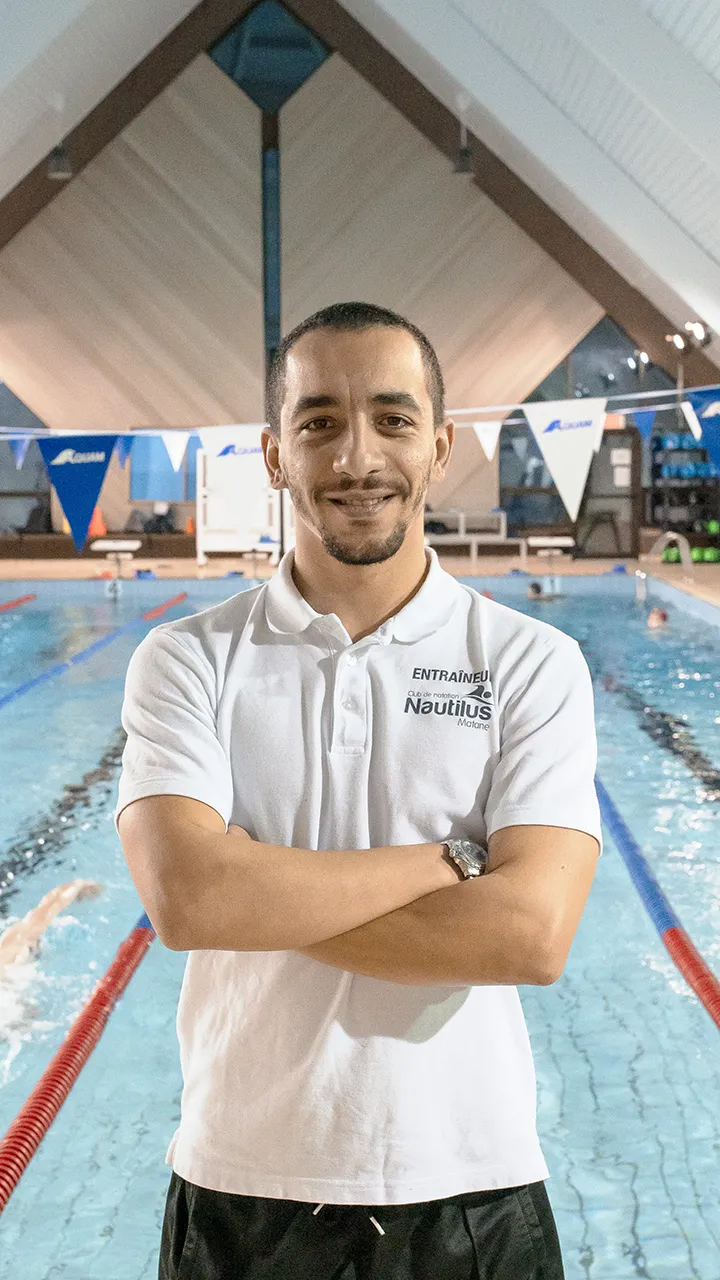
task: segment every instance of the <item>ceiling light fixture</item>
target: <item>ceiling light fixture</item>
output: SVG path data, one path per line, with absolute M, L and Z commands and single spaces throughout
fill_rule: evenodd
M 57 181 L 67 181 L 73 177 L 74 173 L 68 152 L 64 144 L 60 144 L 54 147 L 48 159 L 47 174 L 48 178 Z
M 638 353 L 640 361 L 645 365 L 649 364 L 650 360 L 648 353 L 643 350 Z
M 697 321 L 690 321 L 685 323 L 684 329 L 689 332 L 700 347 L 705 347 L 711 342 L 713 335 L 708 326 L 701 322 Z
M 665 340 L 674 344 L 678 350 L 683 351 L 687 346 L 687 340 L 679 333 L 665 334 Z
M 456 99 L 460 128 L 460 146 L 455 154 L 453 171 L 457 174 L 469 174 L 473 173 L 472 152 L 468 144 L 468 138 L 466 122 L 466 113 L 470 104 L 470 97 L 466 94 L 457 94 Z

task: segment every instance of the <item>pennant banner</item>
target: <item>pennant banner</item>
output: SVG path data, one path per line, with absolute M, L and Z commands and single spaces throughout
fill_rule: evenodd
M 116 446 L 116 453 L 121 467 L 123 469 L 132 450 L 133 442 L 135 437 L 127 435 L 118 436 Z
M 83 549 L 94 510 L 117 439 L 115 435 L 102 434 L 56 437 L 52 440 L 41 438 L 37 440 L 49 477 L 55 489 L 70 527 L 72 538 L 79 552 Z
M 197 433 L 200 437 L 203 449 L 213 456 L 241 455 L 246 453 L 255 454 L 262 452 L 261 433 L 267 424 L 239 424 L 208 428 L 199 428 Z
M 576 520 L 596 444 L 604 426 L 606 398 L 592 398 L 550 402 L 528 403 L 521 406 L 571 520 Z
M 476 422 L 472 424 L 476 435 L 483 449 L 486 456 L 489 461 L 493 459 L 496 449 L 500 431 L 502 425 L 502 421 L 491 421 L 487 422 Z
M 702 437 L 702 428 L 692 404 L 687 399 L 681 403 L 681 409 L 684 417 L 696 442 L 700 441 Z
M 687 398 L 694 410 L 702 430 L 702 445 L 707 449 L 710 459 L 716 467 L 720 467 L 720 385 L 687 392 Z
M 186 451 L 188 439 L 191 433 L 188 431 L 175 430 L 161 432 L 161 436 L 171 462 L 174 471 L 178 472 L 182 466 Z
M 654 421 L 657 412 L 653 409 L 645 410 L 633 410 L 632 413 L 633 420 L 639 431 L 644 442 L 648 441 L 652 432 Z
M 31 441 L 31 436 L 19 439 L 12 440 L 8 441 L 15 457 L 16 470 L 21 470 Z

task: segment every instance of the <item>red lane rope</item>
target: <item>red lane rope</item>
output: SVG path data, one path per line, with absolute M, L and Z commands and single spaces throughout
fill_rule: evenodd
M 187 599 L 187 593 L 183 592 L 151 610 L 141 615 L 143 620 L 150 620 L 159 616 L 167 610 Z
M 603 821 L 610 831 L 644 905 L 662 941 L 673 961 L 716 1024 L 720 1029 L 720 982 L 693 943 L 666 897 L 640 848 L 599 777 L 595 776 L 595 783 Z
M 11 601 L 0 604 L 0 612 L 8 611 L 28 602 L 35 600 L 37 596 L 34 594 L 27 594 Z
M 682 927 L 671 927 L 663 934 L 662 939 L 666 948 L 677 967 L 709 1013 L 719 1028 L 720 1026 L 720 982 L 715 976 Z
M 129 936 L 119 947 L 115 959 L 69 1030 L 64 1042 L 58 1050 L 0 1143 L 0 1213 L 4 1210 L 12 1193 L 50 1127 L 101 1036 L 114 1005 L 125 989 L 155 936 L 145 915 Z

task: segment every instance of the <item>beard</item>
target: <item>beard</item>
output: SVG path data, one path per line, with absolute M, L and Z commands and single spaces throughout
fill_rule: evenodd
M 409 526 L 417 514 L 424 506 L 432 469 L 431 461 L 411 503 L 408 511 L 402 511 L 390 532 L 378 533 L 369 530 L 363 534 L 359 528 L 344 535 L 332 532 L 313 518 L 302 493 L 285 477 L 285 481 L 298 517 L 318 533 L 325 551 L 340 563 L 351 565 L 367 565 L 381 563 L 393 557 L 402 546 Z M 407 500 L 400 492 L 398 496 L 404 505 Z

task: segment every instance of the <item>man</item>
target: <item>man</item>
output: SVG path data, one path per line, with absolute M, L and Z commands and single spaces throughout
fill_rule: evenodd
M 130 660 L 123 717 L 128 736 L 118 807 L 118 828 L 137 890 L 164 944 L 189 953 L 178 1016 L 183 1082 L 182 1120 L 165 1157 L 172 1167 L 161 1245 L 160 1280 L 472 1280 L 558 1280 L 563 1264 L 543 1179 L 549 1175 L 536 1137 L 534 1068 L 516 985 L 552 983 L 561 973 L 589 891 L 598 855 L 599 819 L 594 787 L 595 750 L 590 677 L 576 642 L 552 628 L 484 598 L 443 571 L 433 550 L 424 547 L 423 516 L 428 485 L 444 476 L 454 442 L 437 358 L 425 335 L 396 314 L 365 303 L 329 307 L 297 327 L 281 344 L 269 378 L 269 427 L 261 435 L 271 487 L 288 488 L 296 511 L 296 544 L 268 583 L 190 618 L 155 628 Z

